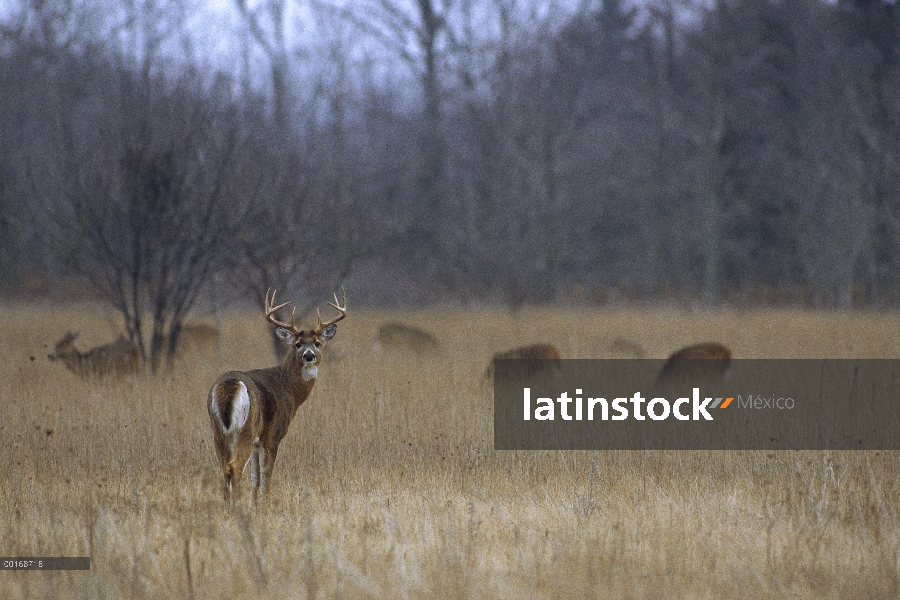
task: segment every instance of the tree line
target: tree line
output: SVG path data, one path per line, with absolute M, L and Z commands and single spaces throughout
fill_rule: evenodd
M 507 304 L 618 301 L 791 304 L 844 308 L 894 306 L 900 284 L 900 7 L 885 0 L 717 0 L 710 4 L 654 0 L 638 7 L 620 0 L 574 3 L 565 11 L 523 0 L 370 0 L 352 3 L 235 0 L 231 69 L 215 66 L 192 41 L 191 6 L 171 0 L 29 0 L 5 16 L 0 31 L 0 285 L 6 295 L 85 283 L 121 311 L 127 332 L 154 362 L 162 359 L 190 308 L 211 298 L 262 301 L 266 288 L 278 286 L 308 309 L 347 280 L 361 302 L 487 301 Z

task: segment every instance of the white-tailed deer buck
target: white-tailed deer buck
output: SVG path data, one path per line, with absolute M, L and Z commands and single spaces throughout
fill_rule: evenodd
M 322 349 L 336 334 L 336 323 L 346 317 L 346 295 L 343 291 L 343 305 L 339 304 L 335 293 L 334 303 L 328 303 L 340 313 L 336 318 L 323 323 L 319 312 L 317 326 L 311 330 L 297 329 L 293 311 L 290 324 L 279 321 L 273 315 L 291 302 L 274 306 L 275 292 L 266 294 L 265 308 L 266 320 L 276 326 L 277 335 L 291 348 L 282 364 L 271 368 L 228 372 L 220 376 L 211 387 L 208 397 L 208 411 L 211 421 L 216 451 L 222 468 L 225 500 L 229 503 L 237 489 L 243 469 L 249 460 L 251 468 L 252 488 L 251 504 L 256 504 L 259 488 L 265 489 L 269 480 L 279 447 L 299 406 L 307 400 L 317 379 Z
M 714 342 L 707 342 L 692 345 L 682 348 L 670 355 L 656 379 L 657 385 L 664 385 L 674 383 L 683 383 L 693 379 L 703 379 L 707 381 L 723 380 L 729 372 L 731 357 L 731 351 L 724 345 Z
M 435 335 L 431 333 L 415 327 L 395 322 L 389 322 L 382 325 L 376 330 L 374 344 L 376 350 L 386 349 L 411 351 L 417 353 L 423 353 L 437 350 L 439 344 Z
M 552 344 L 535 344 L 527 346 L 520 347 L 496 353 L 492 358 L 485 373 L 485 379 L 492 379 L 494 374 L 494 360 L 519 360 L 523 361 L 519 371 L 521 375 L 526 376 L 533 375 L 549 367 L 559 373 L 559 363 L 562 359 L 561 352 Z
M 96 347 L 85 353 L 81 352 L 75 348 L 74 343 L 79 334 L 69 332 L 64 335 L 56 345 L 53 353 L 47 356 L 50 361 L 60 360 L 70 371 L 83 378 L 105 378 L 111 376 L 122 376 L 136 373 L 140 365 L 140 351 L 134 343 L 121 336 L 111 343 Z

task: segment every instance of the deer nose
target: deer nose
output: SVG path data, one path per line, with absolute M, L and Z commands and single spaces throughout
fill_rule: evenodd
M 308 350 L 303 353 L 302 358 L 304 362 L 314 362 L 316 358 L 316 356 L 314 352 L 310 350 Z

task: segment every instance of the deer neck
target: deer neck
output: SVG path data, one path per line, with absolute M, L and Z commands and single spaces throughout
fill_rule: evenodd
M 306 400 L 315 384 L 318 373 L 317 365 L 314 363 L 310 364 L 304 363 L 296 353 L 291 352 L 280 367 L 288 384 L 294 403 L 295 409 Z
M 72 349 L 62 356 L 62 361 L 69 370 L 80 374 L 89 373 L 91 366 L 86 354 L 81 353 L 75 349 Z

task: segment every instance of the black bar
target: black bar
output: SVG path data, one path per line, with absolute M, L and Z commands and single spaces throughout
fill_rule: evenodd
M 0 557 L 0 570 L 90 570 L 90 557 Z

